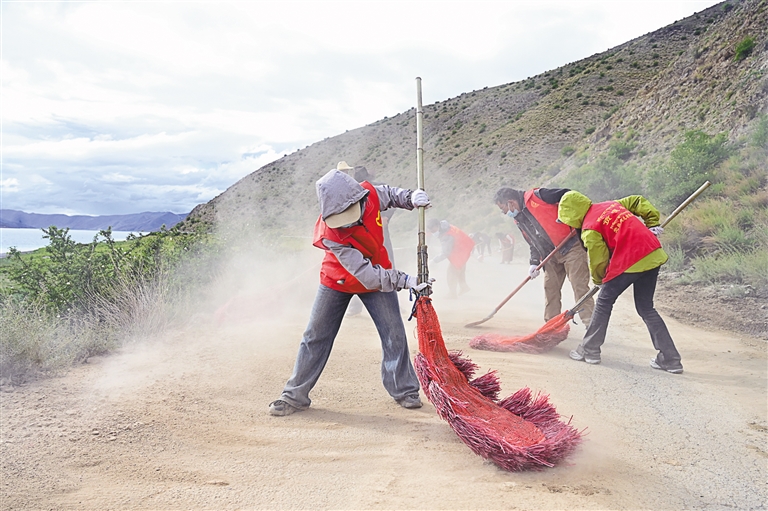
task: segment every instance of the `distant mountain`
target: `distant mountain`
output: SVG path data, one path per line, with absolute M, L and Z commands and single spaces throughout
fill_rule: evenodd
M 2 209 L 0 213 L 0 227 L 7 228 L 46 228 L 53 226 L 60 228 L 68 228 L 76 230 L 101 230 L 111 227 L 113 231 L 151 232 L 160 230 L 163 225 L 169 229 L 186 218 L 187 214 L 177 214 L 169 212 L 144 212 L 135 214 L 119 215 L 89 216 L 83 215 L 45 214 L 28 213 L 16 210 Z

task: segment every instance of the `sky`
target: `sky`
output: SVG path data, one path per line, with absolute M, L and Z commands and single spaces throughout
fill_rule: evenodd
M 408 110 L 416 105 L 416 76 L 421 77 L 425 105 L 480 89 L 521 80 L 601 52 L 719 3 L 711 0 L 423 1 L 164 1 L 19 2 L 0 0 L 0 83 L 0 208 L 29 212 L 98 215 L 162 211 L 184 213 L 213 198 L 261 166 L 318 141 Z

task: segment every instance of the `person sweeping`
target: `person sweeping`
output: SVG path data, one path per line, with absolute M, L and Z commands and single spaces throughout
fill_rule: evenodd
M 494 202 L 503 214 L 512 218 L 530 247 L 529 276 L 534 280 L 540 273 L 539 264 L 568 237 L 570 230 L 567 226 L 557 223 L 558 202 L 568 189 L 535 188 L 525 191 L 504 187 L 496 191 Z M 567 277 L 571 284 L 575 301 L 585 295 L 589 289 L 589 273 L 586 252 L 573 236 L 543 265 L 545 301 L 544 321 L 548 322 L 562 313 L 562 288 Z M 583 324 L 588 328 L 594 304 L 590 297 L 585 303 L 579 314 Z
M 411 362 L 405 330 L 395 292 L 404 289 L 424 290 L 432 282 L 417 284 L 417 278 L 392 268 L 384 240 L 380 211 L 393 207 L 411 210 L 415 207 L 427 207 L 430 203 L 426 192 L 418 189 L 414 191 L 382 185 L 374 185 L 364 180 L 361 184 L 344 172 L 333 169 L 316 182 L 316 190 L 320 205 L 320 215 L 315 225 L 313 245 L 325 251 L 320 273 L 320 284 L 305 332 L 301 341 L 293 372 L 280 397 L 269 405 L 270 415 L 283 416 L 308 408 L 311 403 L 309 393 L 317 382 L 326 364 L 349 302 L 354 295 L 359 296 L 375 324 L 381 340 L 383 355 L 381 374 L 384 387 L 397 403 L 409 410 L 423 406 L 419 396 L 420 385 Z
M 431 219 L 427 225 L 427 231 L 438 238 L 441 242 L 442 252 L 431 263 L 436 264 L 445 259 L 449 261 L 446 279 L 450 298 L 454 298 L 471 290 L 466 281 L 466 265 L 475 246 L 475 241 L 463 231 L 445 220 Z
M 635 307 L 648 329 L 654 346 L 659 354 L 649 362 L 652 368 L 678 374 L 683 372 L 681 357 L 663 320 L 654 307 L 654 296 L 660 267 L 669 259 L 657 237 L 664 231 L 659 224 L 659 212 L 647 199 L 637 194 L 614 201 L 594 203 L 586 196 L 576 191 L 569 191 L 562 196 L 558 208 L 558 221 L 575 229 L 581 229 L 581 239 L 587 251 L 591 277 L 594 284 L 601 286 L 590 324 L 580 345 L 569 354 L 571 359 L 598 365 L 601 361 L 601 347 L 604 342 L 613 306 L 616 300 L 629 286 L 633 286 Z

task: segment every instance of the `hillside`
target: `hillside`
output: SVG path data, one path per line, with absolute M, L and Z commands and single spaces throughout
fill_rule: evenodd
M 610 140 L 632 130 L 635 144 L 629 158 L 647 164 L 661 162 L 689 129 L 701 129 L 711 134 L 726 132 L 734 141 L 758 114 L 768 111 L 767 41 L 768 27 L 766 2 L 761 0 L 728 1 L 609 50 L 522 81 L 465 93 L 455 98 L 425 106 L 425 167 L 427 188 L 434 200 L 434 215 L 449 216 L 467 229 L 490 228 L 502 221 L 490 200 L 500 184 L 524 188 L 560 179 L 572 169 L 607 152 Z M 309 232 L 316 215 L 314 181 L 341 160 L 377 171 L 377 180 L 405 187 L 415 186 L 415 108 L 321 141 L 256 170 L 211 201 L 195 208 L 181 228 L 200 223 L 210 229 L 231 227 L 239 232 L 263 233 L 278 228 L 296 236 Z M 736 62 L 733 49 L 747 35 L 755 39 L 754 51 L 745 59 Z M 413 227 L 405 219 L 399 228 Z

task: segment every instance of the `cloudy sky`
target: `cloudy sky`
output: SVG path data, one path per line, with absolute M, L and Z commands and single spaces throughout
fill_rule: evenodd
M 2 0 L 1 207 L 29 212 L 100 215 L 160 211 L 184 213 L 209 200 L 262 165 L 319 140 L 407 110 L 415 104 L 415 76 L 422 76 L 425 105 L 481 88 L 520 80 L 608 49 L 716 4 L 713 0 L 423 1 L 273 1 L 227 2 L 189 1 L 15 2 Z

